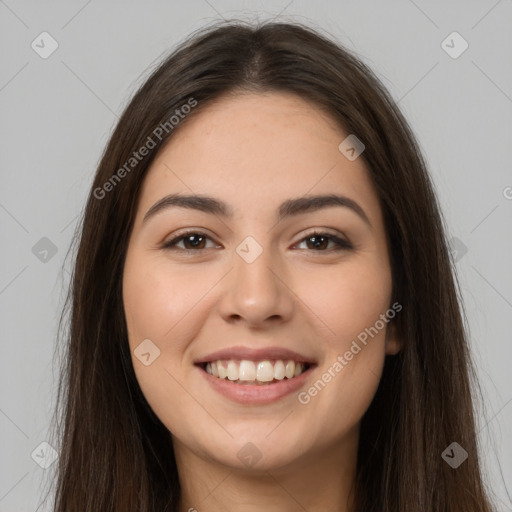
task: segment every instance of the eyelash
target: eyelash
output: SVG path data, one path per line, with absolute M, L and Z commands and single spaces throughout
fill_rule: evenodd
M 350 250 L 354 248 L 351 243 L 336 236 L 330 233 L 322 231 L 314 231 L 299 241 L 299 244 L 313 237 L 320 237 L 327 238 L 337 244 L 337 247 L 323 250 L 319 250 L 309 249 L 314 252 L 325 253 L 338 252 L 346 250 Z M 162 249 L 169 250 L 175 250 L 189 253 L 196 252 L 201 252 L 209 248 L 193 249 L 187 249 L 181 248 L 177 249 L 175 246 L 183 240 L 192 235 L 196 235 L 212 240 L 205 232 L 191 230 L 183 233 L 163 244 Z

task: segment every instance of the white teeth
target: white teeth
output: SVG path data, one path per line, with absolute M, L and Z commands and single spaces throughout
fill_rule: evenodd
M 218 377 L 222 379 L 225 379 L 227 375 L 226 369 L 225 368 L 222 364 L 218 364 L 215 362 L 211 362 L 210 365 L 215 366 L 217 366 L 218 372 Z
M 279 360 L 275 362 L 274 367 L 274 378 L 278 380 L 280 380 L 284 379 L 285 375 L 285 367 L 283 361 Z
M 237 364 L 233 361 L 229 361 L 227 368 L 227 376 L 229 380 L 234 381 L 239 379 L 239 368 Z
M 239 368 L 239 379 L 245 381 L 252 381 L 256 379 L 256 367 L 253 361 L 241 360 Z
M 258 363 L 256 379 L 261 382 L 271 382 L 274 378 L 274 371 L 272 363 L 269 361 L 262 361 Z
M 285 361 L 281 360 L 266 360 L 255 362 L 248 360 L 220 360 L 207 363 L 205 368 L 208 373 L 215 377 L 222 379 L 227 379 L 234 382 L 241 383 L 261 382 L 266 383 L 276 380 L 290 379 L 301 375 L 305 370 L 305 363 L 296 363 L 292 360 Z
M 291 378 L 294 376 L 295 368 L 295 362 L 293 361 L 288 361 L 286 365 L 285 374 L 286 377 L 290 379 Z

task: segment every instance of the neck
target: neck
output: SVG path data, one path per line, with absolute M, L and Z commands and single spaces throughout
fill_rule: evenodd
M 199 457 L 174 438 L 174 444 L 181 489 L 179 512 L 197 512 L 222 510 L 224 512 L 295 512 L 299 511 L 316 512 L 347 512 L 351 511 L 356 470 L 358 432 L 356 431 L 334 445 L 325 445 L 321 452 L 309 453 L 282 467 L 257 469 L 253 468 L 242 469 L 231 467 Z

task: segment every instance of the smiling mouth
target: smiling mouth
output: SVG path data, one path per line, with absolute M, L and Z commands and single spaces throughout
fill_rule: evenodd
M 269 360 L 269 359 L 257 361 L 247 360 L 218 360 L 200 364 L 199 366 L 207 373 L 216 378 L 236 384 L 249 385 L 265 385 L 274 384 L 286 380 L 294 379 L 310 369 L 314 365 L 304 362 L 296 362 L 292 360 Z

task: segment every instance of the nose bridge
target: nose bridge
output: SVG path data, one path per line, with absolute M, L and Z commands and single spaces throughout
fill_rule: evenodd
M 226 290 L 222 306 L 222 314 L 226 316 L 243 318 L 253 325 L 272 317 L 279 317 L 284 320 L 290 316 L 293 308 L 293 295 L 284 283 L 284 276 L 280 276 L 280 270 L 279 257 L 271 251 L 268 235 L 262 243 L 252 236 L 248 236 L 237 246 L 233 255 L 233 270 L 231 280 Z

